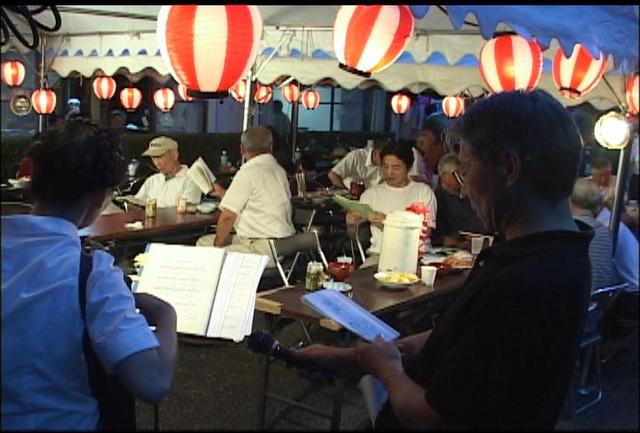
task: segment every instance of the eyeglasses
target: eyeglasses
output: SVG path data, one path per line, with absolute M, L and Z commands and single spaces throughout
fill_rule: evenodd
M 457 181 L 461 186 L 464 185 L 464 181 L 467 174 L 469 170 L 473 163 L 473 160 L 469 160 L 467 161 L 459 164 L 459 166 L 458 170 L 453 170 L 453 174 Z
M 459 171 L 455 170 L 452 173 L 456 180 L 460 186 L 464 186 L 464 178 L 462 174 Z

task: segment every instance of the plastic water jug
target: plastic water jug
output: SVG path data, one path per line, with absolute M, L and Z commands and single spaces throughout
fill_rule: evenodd
M 423 219 L 421 215 L 406 211 L 394 211 L 387 215 L 383 224 L 384 224 L 380 256 L 378 267 L 378 271 L 391 271 L 416 273 L 418 261 L 418 257 Z

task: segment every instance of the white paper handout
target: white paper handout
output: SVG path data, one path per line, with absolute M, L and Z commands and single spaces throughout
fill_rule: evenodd
M 227 253 L 224 249 L 218 248 L 153 243 L 148 245 L 144 264 L 140 272 L 140 279 L 134 286 L 134 291 L 153 294 L 171 304 L 177 310 L 177 332 L 217 338 L 225 338 L 240 341 L 251 332 L 258 283 L 268 261 L 266 256 L 241 253 Z
M 399 337 L 400 333 L 372 314 L 368 312 L 358 304 L 344 295 L 336 291 L 324 289 L 301 296 L 302 302 L 310 306 L 319 313 L 326 317 L 331 318 L 343 326 L 369 342 L 373 342 L 379 334 L 386 341 L 392 341 Z
M 192 165 L 188 170 L 187 174 L 190 179 L 201 189 L 202 193 L 207 194 L 212 190 L 215 182 L 216 178 L 203 159 L 200 156 Z

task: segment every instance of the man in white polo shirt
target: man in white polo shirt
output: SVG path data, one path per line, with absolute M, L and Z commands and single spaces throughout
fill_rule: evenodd
M 170 207 L 177 206 L 180 197 L 186 194 L 188 203 L 201 203 L 201 190 L 187 177 L 188 167 L 179 162 L 178 142 L 166 136 L 159 136 L 150 141 L 148 149 L 144 152 L 142 156 L 150 156 L 154 165 L 159 172 L 147 178 L 135 197 L 145 202 L 149 199 L 157 199 L 157 207 Z
M 241 136 L 241 152 L 246 161 L 235 175 L 220 204 L 221 213 L 217 225 L 216 234 L 201 237 L 197 242 L 196 246 L 210 246 L 223 247 L 231 251 L 247 252 L 267 255 L 271 257 L 268 238 L 282 238 L 295 234 L 291 218 L 292 210 L 290 201 L 291 197 L 289 184 L 285 170 L 279 165 L 272 154 L 273 138 L 269 129 L 260 126 L 248 128 Z M 234 227 L 236 233 L 232 238 L 230 234 Z M 268 266 L 272 267 L 274 264 L 271 259 Z

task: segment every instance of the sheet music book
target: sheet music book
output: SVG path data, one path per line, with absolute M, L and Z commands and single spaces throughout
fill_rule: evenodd
M 341 196 L 336 195 L 331 198 L 341 206 L 348 211 L 356 212 L 366 219 L 371 214 L 375 212 L 369 205 L 360 202 L 355 200 L 351 200 Z
M 190 179 L 201 189 L 202 193 L 207 194 L 212 190 L 215 182 L 216 178 L 203 159 L 200 156 L 192 165 L 188 170 L 187 174 Z
M 175 308 L 177 315 L 177 332 L 216 338 L 231 339 L 238 342 L 251 333 L 258 283 L 268 261 L 268 256 L 233 252 L 228 252 L 221 248 L 152 243 L 147 245 L 144 264 L 140 271 L 140 279 L 133 287 L 134 291 L 152 294 L 166 301 Z
M 334 290 L 322 289 L 302 296 L 302 302 L 308 305 L 320 314 L 334 320 L 343 326 L 369 342 L 373 342 L 378 335 L 381 335 L 385 341 L 392 341 L 399 337 L 400 333 L 372 314 L 367 311 L 357 303 L 341 293 Z

